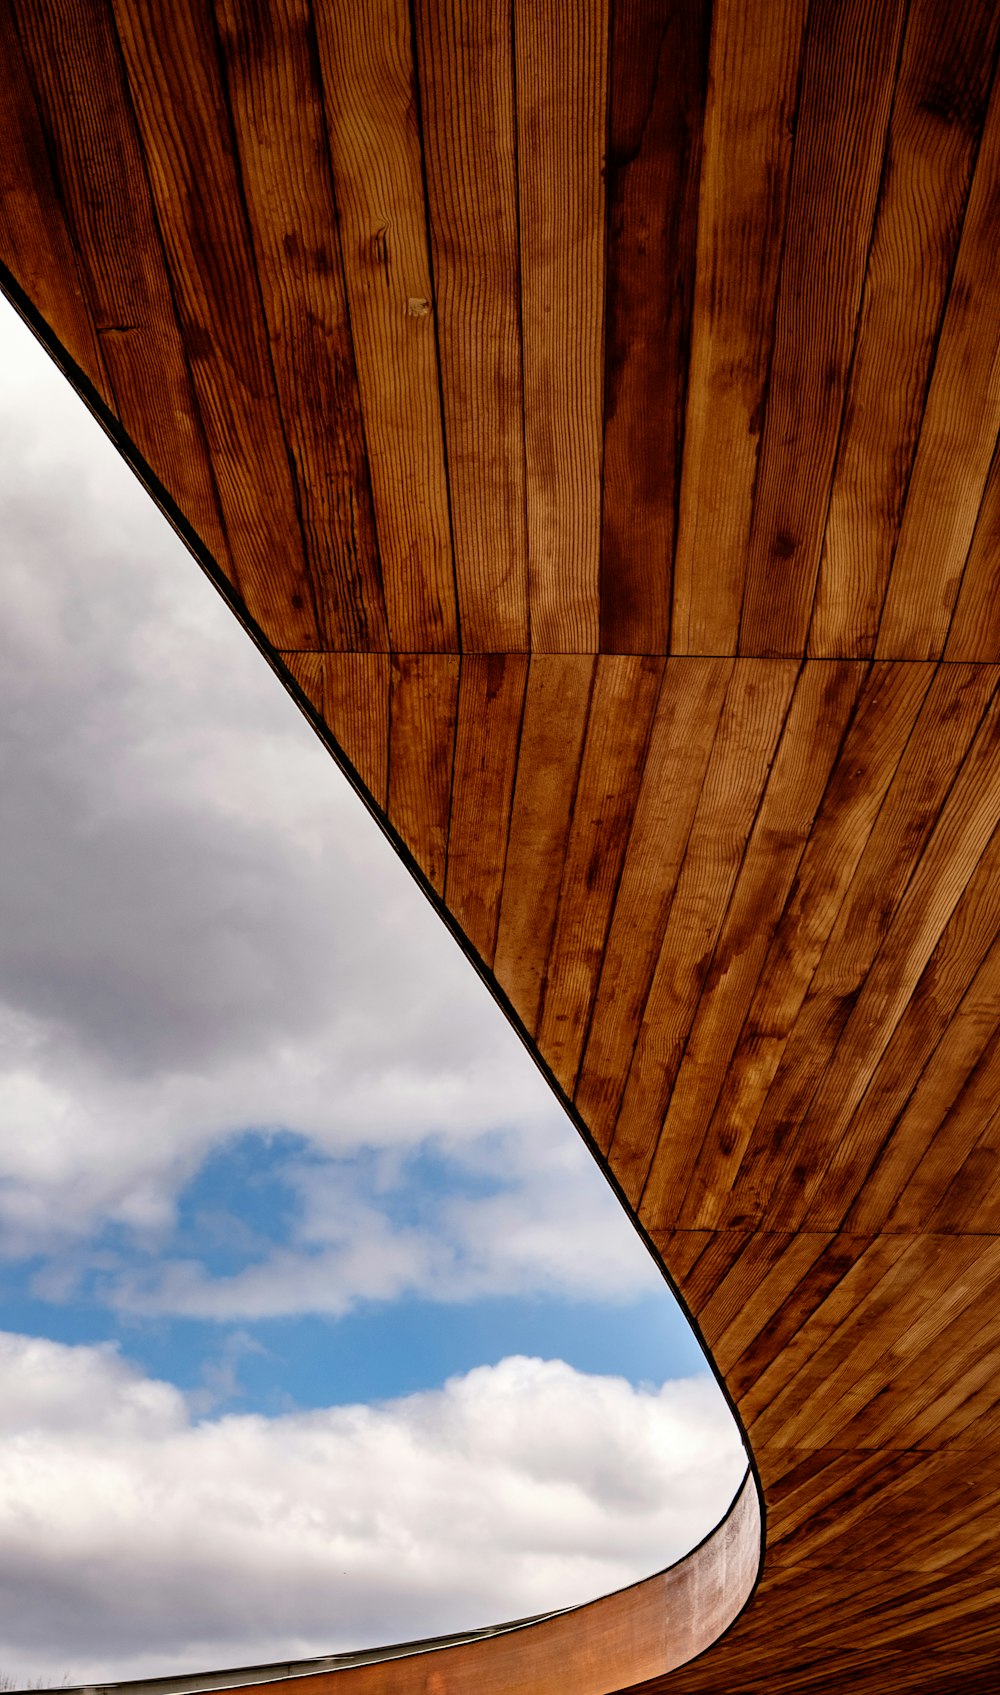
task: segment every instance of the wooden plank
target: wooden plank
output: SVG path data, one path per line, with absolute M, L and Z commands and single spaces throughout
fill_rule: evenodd
M 534 655 L 530 663 L 499 920 L 494 970 L 497 979 L 529 1033 L 536 1027 L 545 964 L 556 919 L 558 897 L 590 703 L 595 662 L 590 656 Z
M 532 648 L 542 651 L 588 652 L 599 646 L 605 206 L 603 175 L 607 90 L 608 0 L 568 8 L 557 0 L 514 0 L 516 67 L 527 514 Z
M 232 577 L 235 570 L 220 512 L 218 494 L 169 284 L 148 183 L 126 91 L 111 9 L 83 0 L 71 0 L 57 8 L 26 1 L 15 10 L 48 141 L 41 143 L 52 161 L 78 261 L 80 279 L 100 348 L 95 367 L 100 391 L 102 369 L 106 374 L 105 394 L 137 448 L 174 499 L 222 570 Z
M 0 9 L 0 74 L 4 91 L 3 145 L 0 149 L 0 253 L 12 276 L 106 403 L 113 404 L 112 390 L 83 284 L 80 267 L 54 177 L 34 88 L 29 75 L 12 8 Z
M 923 411 L 992 81 L 1000 10 L 979 0 L 963 0 L 945 10 L 938 0 L 915 0 L 909 12 L 877 215 L 823 549 L 809 649 L 814 654 L 869 654 L 873 651 L 912 468 Z
M 604 1152 L 609 1148 L 629 1062 L 661 946 L 668 916 L 733 669 L 732 660 L 671 659 L 667 661 L 641 779 L 639 794 L 606 943 L 574 1102 Z
M 287 650 L 322 645 L 278 404 L 253 255 L 242 204 L 212 19 L 206 0 L 116 0 L 115 16 L 171 282 L 231 546 L 237 585 L 252 615 L 275 646 Z
M 768 1208 L 776 1170 L 796 1140 L 801 1123 L 858 1000 L 878 950 L 891 925 L 996 687 L 996 673 L 973 667 L 942 667 L 934 678 L 901 761 L 783 1051 L 724 1214 L 726 1223 L 753 1222 Z
M 993 945 L 894 1123 L 876 1164 L 851 1208 L 851 1227 L 927 1228 L 929 1217 L 957 1171 L 978 1140 L 984 1119 L 992 1109 L 993 1090 L 1000 1077 L 993 1063 L 995 1049 L 1000 1054 L 996 1031 L 1000 1017 L 1000 946 Z
M 385 650 L 387 631 L 358 392 L 336 225 L 336 212 L 307 0 L 272 0 L 249 9 L 243 0 L 214 0 L 246 207 L 285 439 L 288 443 L 323 648 Z
M 715 944 L 741 864 L 791 698 L 797 669 L 793 662 L 778 661 L 734 671 L 633 1052 L 611 1147 L 613 1169 L 630 1199 L 637 1201 L 646 1177 Z M 659 1227 L 661 1220 L 651 1211 L 643 1216 L 648 1228 Z
M 455 756 L 444 898 L 475 950 L 488 966 L 493 966 L 528 671 L 527 656 L 502 654 L 464 655 L 461 662 Z
M 388 778 L 390 663 L 387 654 L 331 654 L 287 653 L 280 656 L 329 729 L 377 805 L 384 810 L 387 804 Z
M 601 649 L 629 654 L 667 652 L 697 233 L 699 173 L 711 11 L 709 0 L 678 7 L 669 0 L 622 0 L 612 8 L 607 168 L 608 262 L 606 288 L 603 490 L 601 546 Z M 651 432 L 648 419 L 655 415 L 659 426 Z
M 745 654 L 801 653 L 805 648 L 885 145 L 905 6 L 894 0 L 872 9 L 866 0 L 816 0 L 809 17 L 768 398 L 753 509 L 739 648 Z
M 557 919 L 542 984 L 536 1038 L 549 1066 L 568 1095 L 573 1094 L 641 778 L 664 662 L 650 657 L 602 655 L 597 659 L 590 712 L 566 853 Z
M 525 650 L 528 645 L 528 591 L 519 290 L 516 145 L 511 0 L 417 0 L 414 10 L 429 214 L 432 239 L 444 417 L 463 651 Z
M 917 1054 L 923 1052 L 936 995 L 943 1010 L 955 1005 L 993 937 L 1000 895 L 989 886 L 1000 862 L 1000 791 L 986 777 L 1000 742 L 1000 713 L 992 709 L 963 768 L 858 999 L 827 1071 L 799 1127 L 793 1156 L 784 1162 L 780 1192 L 773 1193 L 768 1215 L 777 1223 L 796 1223 L 808 1215 L 816 1227 L 838 1224 L 878 1151 L 877 1134 L 854 1115 L 902 1020 L 899 1040 L 905 1044 L 912 1021 Z M 906 1060 L 895 1098 L 912 1082 Z M 923 990 L 931 1004 L 924 1008 L 917 988 L 930 964 Z
M 991 102 L 963 226 L 961 240 L 886 598 L 877 646 L 879 655 L 908 659 L 937 656 L 943 651 L 965 564 L 971 545 L 1000 428 L 1000 282 L 995 261 L 1000 232 L 997 180 L 1000 175 L 1000 91 Z
M 865 667 L 855 661 L 805 666 L 800 673 L 773 764 L 705 980 L 647 1180 L 639 1215 L 696 1227 L 714 1224 L 718 1211 L 715 1184 L 725 1157 L 713 1140 L 705 1146 L 708 1128 L 745 1018 L 766 959 L 771 936 L 788 900 L 832 769 L 864 679 Z
M 845 1333 L 881 1290 L 886 1299 L 894 1270 L 914 1245 L 901 1237 L 837 1237 L 818 1259 L 776 1315 L 774 1324 L 766 1326 L 734 1366 L 730 1378 L 737 1394 L 741 1415 L 749 1428 L 779 1402 L 781 1396 L 810 1369 L 811 1362 L 832 1337 Z M 813 1445 L 824 1445 L 817 1433 Z
M 758 1441 L 783 1445 L 808 1440 L 836 1446 L 841 1431 L 869 1398 L 891 1399 L 891 1386 L 907 1363 L 926 1355 L 932 1371 L 935 1347 L 951 1319 L 966 1310 L 977 1298 L 986 1298 L 995 1280 L 1000 1244 L 993 1243 L 987 1253 L 974 1238 L 915 1237 L 893 1272 L 812 1358 L 807 1374 L 801 1374 L 755 1423 Z M 931 1370 L 923 1374 L 929 1397 L 933 1392 Z
M 933 676 L 933 667 L 895 667 L 873 666 L 858 701 L 853 721 L 842 745 L 788 899 L 773 932 L 759 981 L 729 1060 L 701 1157 L 705 1171 L 700 1209 L 715 1222 L 730 1221 L 730 1194 L 812 979 L 870 836 Z
M 444 886 L 455 740 L 459 670 L 458 656 L 431 654 L 399 654 L 392 657 L 389 714 L 388 816 L 430 884 L 440 894 Z
M 420 130 L 407 0 L 373 0 L 361 8 L 352 0 L 330 0 L 314 12 L 339 218 L 344 271 L 363 413 L 391 645 L 396 650 L 453 651 L 458 648 L 458 620 L 439 387 L 434 290 L 427 231 Z
M 945 658 L 950 661 L 995 661 L 1000 658 L 1000 436 L 998 440 L 958 595 L 945 649 Z
M 713 6 L 710 69 L 702 151 L 695 287 L 675 568 L 671 648 L 674 653 L 732 654 L 736 651 L 787 205 L 806 0 L 792 0 L 777 11 L 772 0 L 720 0 Z

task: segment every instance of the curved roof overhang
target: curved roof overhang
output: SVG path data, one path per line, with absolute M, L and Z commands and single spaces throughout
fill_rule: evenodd
M 756 1495 L 735 1556 L 670 1614 L 680 1576 L 658 1578 L 673 1633 L 654 1666 L 624 1613 L 575 1689 L 598 1692 L 661 1674 L 678 1694 L 994 1690 L 1000 1653 L 997 1504 L 1000 1499 L 1000 941 L 1000 94 L 995 83 L 1000 11 L 975 0 L 331 0 L 10 0 L 0 13 L 0 259 L 6 288 L 91 404 L 322 734 L 519 1029 L 695 1318 L 749 1437 L 767 1516 L 767 1562 L 752 1601 L 720 1643 L 681 1670 L 740 1610 L 756 1569 Z M 546 1631 L 578 1653 L 613 1599 L 521 1631 L 326 1676 L 351 1689 L 457 1689 L 517 1644 L 497 1687 L 555 1695 L 567 1662 L 546 1660 Z

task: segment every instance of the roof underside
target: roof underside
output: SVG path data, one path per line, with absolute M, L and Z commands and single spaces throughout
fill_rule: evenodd
M 9 288 L 109 420 L 273 660 L 292 677 L 573 1107 L 698 1322 L 747 1428 L 766 1498 L 768 1558 L 755 1600 L 723 1642 L 662 1684 L 677 1695 L 993 1691 L 1000 1657 L 1000 1112 L 1000 454 L 1000 91 L 994 92 L 1000 9 L 984 0 L 277 0 L 10 0 L 0 11 L 0 250 Z

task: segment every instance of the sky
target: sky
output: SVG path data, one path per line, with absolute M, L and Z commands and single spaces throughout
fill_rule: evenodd
M 11 308 L 0 299 L 0 1610 L 0 1678 L 55 1682 L 151 1675 L 331 1652 L 469 1627 L 584 1600 L 659 1569 L 696 1544 L 726 1510 L 746 1467 L 736 1427 L 681 1313 L 586 1149 L 475 974 L 238 624 Z

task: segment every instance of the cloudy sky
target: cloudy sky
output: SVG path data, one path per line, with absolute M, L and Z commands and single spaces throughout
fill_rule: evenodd
M 730 1502 L 745 1464 L 726 1406 L 647 1254 L 496 1008 L 260 657 L 13 312 L 0 302 L 0 1195 L 0 1677 L 117 1678 L 323 1652 L 471 1626 L 584 1599 L 655 1570 L 697 1542 Z

